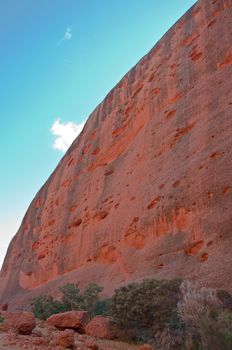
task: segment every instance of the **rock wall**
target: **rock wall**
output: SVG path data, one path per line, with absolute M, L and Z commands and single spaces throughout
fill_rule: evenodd
M 105 287 L 105 293 L 109 294 L 119 285 L 146 277 L 165 278 L 179 277 L 194 280 L 203 285 L 232 289 L 231 267 L 232 227 L 232 79 L 232 0 L 203 0 L 197 2 L 166 34 L 147 55 L 142 58 L 111 91 L 90 116 L 82 133 L 74 142 L 53 173 L 32 202 L 16 235 L 9 247 L 0 276 L 0 295 L 2 300 L 10 300 L 16 304 L 37 293 L 56 291 L 59 286 L 69 282 L 80 281 L 82 285 L 94 281 Z

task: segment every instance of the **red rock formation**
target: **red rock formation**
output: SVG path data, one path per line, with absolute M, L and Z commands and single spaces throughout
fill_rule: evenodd
M 93 281 L 103 285 L 107 294 L 121 284 L 146 277 L 167 278 L 181 277 L 196 280 L 199 284 L 232 289 L 231 269 L 232 223 L 231 209 L 232 197 L 232 168 L 231 164 L 232 142 L 232 85 L 231 81 L 232 67 L 232 0 L 201 0 L 182 17 L 155 46 L 115 87 L 91 115 L 82 133 L 74 142 L 56 169 L 34 199 L 27 212 L 20 228 L 10 245 L 1 273 L 1 299 L 5 301 L 16 297 L 15 302 L 37 293 L 54 291 L 66 282 L 80 281 L 82 286 Z
M 14 330 L 20 334 L 31 334 L 36 325 L 35 320 L 34 314 L 31 312 L 13 312 L 15 313 L 5 311 L 1 313 L 2 318 L 3 316 L 3 321 L 0 326 L 0 330 L 7 331 L 8 331 L 13 328 Z
M 77 331 L 81 333 L 83 333 L 87 324 L 89 320 L 88 312 L 84 311 L 67 311 L 69 312 L 57 313 L 59 314 L 54 314 L 47 319 L 47 323 L 51 326 L 53 326 L 61 330 L 66 329 L 72 329 Z
M 67 329 L 57 334 L 55 342 L 57 346 L 62 348 L 65 349 L 73 349 L 74 347 L 74 331 L 69 329 Z
M 90 322 L 86 325 L 85 330 L 85 334 L 89 335 L 90 336 L 105 339 L 115 339 L 117 331 L 116 326 L 113 322 L 112 318 L 108 317 L 99 316 L 95 316 L 94 318 L 90 320 Z

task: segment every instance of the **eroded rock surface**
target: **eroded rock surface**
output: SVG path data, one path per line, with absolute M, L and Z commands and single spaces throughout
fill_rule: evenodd
M 165 278 L 187 278 L 208 286 L 232 289 L 231 269 L 232 223 L 231 209 L 232 197 L 232 117 L 232 0 L 203 0 L 196 3 L 112 90 L 90 116 L 81 135 L 76 139 L 53 173 L 32 202 L 15 237 L 10 244 L 0 276 L 0 294 L 2 301 L 11 301 L 11 306 L 23 303 L 32 295 L 54 291 L 67 282 L 80 281 L 81 286 L 94 281 L 105 287 L 104 293 L 109 295 L 119 285 L 146 277 Z

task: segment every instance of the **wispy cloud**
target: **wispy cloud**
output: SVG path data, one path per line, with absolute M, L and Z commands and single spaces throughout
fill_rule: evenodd
M 59 39 L 58 46 L 59 46 L 65 41 L 69 41 L 71 40 L 73 35 L 72 34 L 72 29 L 69 27 L 67 27 L 63 36 L 60 40 Z
M 58 118 L 53 124 L 50 130 L 52 134 L 56 137 L 53 144 L 53 148 L 60 151 L 65 152 L 69 147 L 82 130 L 84 126 L 86 121 L 83 122 L 79 124 L 76 124 L 72 122 L 62 123 Z
M 67 27 L 64 35 L 64 40 L 67 40 L 68 41 L 72 39 L 72 31 L 70 27 Z

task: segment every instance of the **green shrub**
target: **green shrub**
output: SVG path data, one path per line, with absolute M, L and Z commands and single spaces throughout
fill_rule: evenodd
M 0 323 L 3 323 L 4 319 L 4 317 L 0 315 Z
M 111 299 L 101 299 L 103 300 L 98 300 L 95 305 L 94 314 L 94 315 L 98 315 L 107 316 L 111 313 L 110 312 Z
M 33 311 L 36 318 L 45 319 L 54 314 L 67 311 L 76 310 L 83 310 L 88 311 L 89 315 L 92 317 L 98 314 L 102 314 L 106 312 L 107 306 L 107 302 L 99 300 L 99 295 L 103 288 L 94 283 L 91 283 L 82 291 L 79 289 L 78 284 L 66 284 L 60 288 L 62 295 L 61 301 L 57 300 L 50 296 L 46 295 L 40 296 L 32 299 L 31 303 L 33 307 Z
M 66 310 L 87 310 L 91 317 L 95 315 L 95 309 L 99 300 L 99 295 L 101 291 L 102 293 L 103 288 L 94 283 L 91 283 L 82 291 L 79 289 L 78 284 L 68 284 L 60 288 L 61 291 L 63 295 L 62 300 L 62 302 Z
M 91 317 L 95 316 L 96 312 L 96 308 L 98 303 L 100 302 L 99 298 L 99 294 L 103 291 L 103 288 L 94 283 L 91 283 L 84 289 L 82 293 L 85 310 L 87 310 L 89 314 Z
M 66 311 L 75 310 L 84 310 L 84 304 L 80 289 L 79 290 L 78 284 L 67 284 L 61 287 L 60 286 L 60 291 L 61 291 L 63 295 L 62 298 L 62 302 Z
M 46 295 L 42 295 L 37 297 L 36 297 L 31 300 L 31 304 L 33 308 L 33 312 L 36 318 L 42 319 L 45 320 L 53 314 L 55 314 L 66 311 L 64 306 L 60 301 L 56 300 L 54 300 L 52 296 Z
M 116 290 L 111 302 L 110 311 L 111 315 L 120 327 L 126 330 L 134 330 L 136 338 L 146 339 L 148 333 L 156 332 L 160 329 L 163 329 L 173 313 L 176 309 L 180 296 L 180 288 L 181 280 L 157 280 L 147 279 L 140 283 L 133 283 Z

